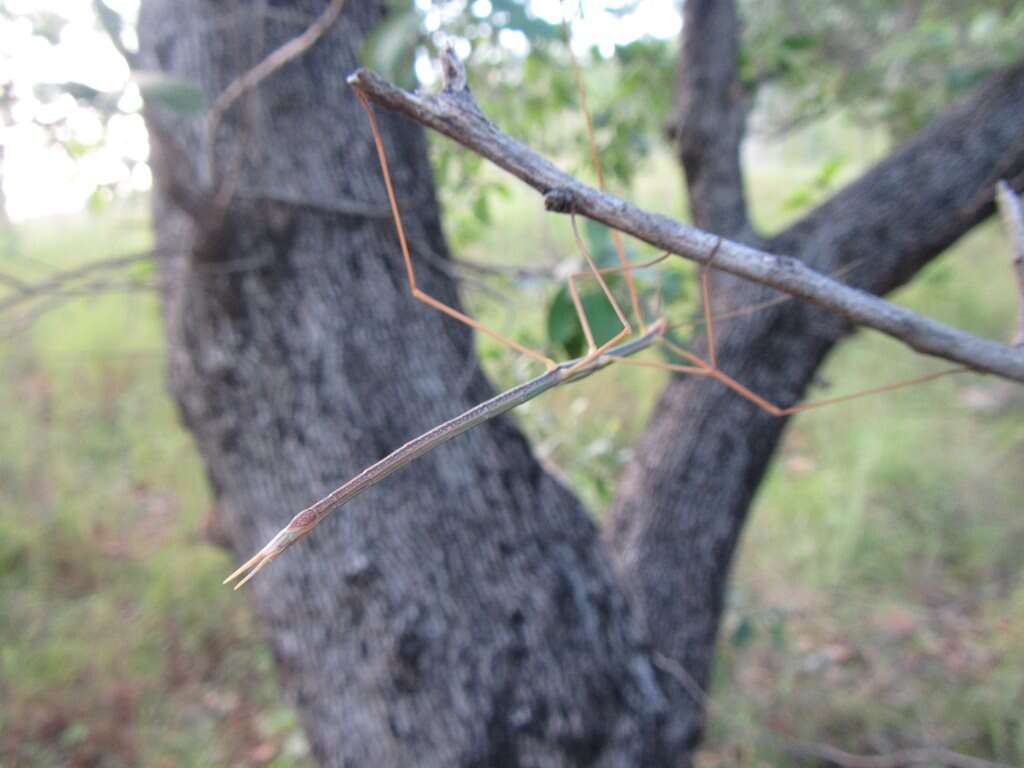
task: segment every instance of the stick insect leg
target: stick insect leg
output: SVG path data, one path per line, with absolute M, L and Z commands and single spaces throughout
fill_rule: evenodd
M 963 367 L 948 368 L 928 374 L 852 393 L 798 404 L 784 408 L 776 405 L 750 389 L 719 369 L 710 367 L 696 355 L 663 337 L 660 341 L 675 352 L 692 361 L 701 370 L 692 372 L 712 377 L 772 416 L 783 417 L 810 410 L 913 386 L 935 380 L 948 375 L 968 371 Z M 630 360 L 631 365 L 644 362 L 646 366 L 687 373 L 692 371 L 680 370 L 687 366 L 673 366 L 666 363 Z
M 594 276 L 590 270 L 571 272 L 567 278 L 568 289 L 588 344 L 588 352 L 592 353 L 599 349 L 596 344 L 589 321 L 586 315 L 579 293 L 577 282 L 578 278 Z M 643 263 L 632 263 L 626 262 L 626 266 L 602 268 L 597 270 L 597 274 L 604 275 L 618 273 L 631 273 L 635 270 L 653 266 L 663 261 L 672 254 L 667 252 L 656 258 Z M 599 347 L 603 350 L 608 344 Z M 623 359 L 617 357 L 613 359 Z
M 571 44 L 571 30 L 569 20 L 563 9 L 562 24 L 573 71 L 581 108 L 585 121 L 589 150 L 600 190 L 604 191 L 606 187 L 595 136 L 592 116 L 589 107 L 581 69 Z M 611 235 L 621 268 L 624 273 L 633 312 L 641 334 L 647 330 L 640 305 L 637 291 L 625 252 L 620 232 L 613 228 Z
M 714 314 L 712 320 L 720 324 L 724 321 L 755 314 L 769 308 L 792 301 L 797 299 L 794 295 L 785 294 L 765 301 L 742 307 L 733 308 Z M 675 322 L 667 326 L 669 330 L 698 327 L 705 325 L 705 319 Z M 838 278 L 851 272 L 860 266 L 863 260 L 859 259 L 829 274 L 830 277 Z
M 618 363 L 662 370 L 667 370 L 672 372 L 692 375 L 713 376 L 713 371 L 706 366 L 688 366 L 668 363 L 657 361 L 639 360 L 615 355 L 606 355 L 607 358 L 614 360 Z
M 962 367 L 946 369 L 930 374 L 844 395 L 816 400 L 782 408 L 764 398 L 718 368 L 715 348 L 714 317 L 711 312 L 710 291 L 707 274 L 721 240 L 713 248 L 701 270 L 701 282 L 704 322 L 708 330 L 709 360 L 705 360 L 698 355 L 663 337 L 660 342 L 688 361 L 691 365 L 683 365 L 614 356 L 615 360 L 624 364 L 670 371 L 676 373 L 705 376 L 713 378 L 770 414 L 779 417 L 791 415 L 804 411 L 883 393 L 928 382 L 951 374 L 967 371 Z M 643 264 L 629 265 L 627 271 L 655 264 L 668 257 L 667 253 L 653 261 Z M 591 335 L 581 306 L 576 305 L 589 340 Z M 623 268 L 607 268 L 596 271 L 601 274 L 620 272 Z M 590 272 L 575 272 L 570 277 L 575 278 L 590 274 Z M 732 314 L 741 314 L 741 310 Z
M 356 88 L 356 94 L 367 113 L 382 172 L 389 201 L 399 240 L 411 294 L 413 298 L 489 336 L 504 345 L 543 364 L 550 370 L 558 366 L 555 361 L 537 351 L 530 349 L 421 290 L 417 284 L 410 251 L 392 183 L 388 162 L 376 121 L 375 112 L 364 94 Z
M 585 272 L 574 272 L 569 274 L 567 279 L 568 289 L 585 336 L 588 346 L 588 352 L 595 350 L 596 346 L 590 325 L 580 298 L 576 283 L 576 278 L 588 274 Z
M 782 408 L 764 398 L 718 368 L 713 315 L 711 309 L 709 274 L 714 258 L 722 241 L 719 237 L 705 263 L 701 266 L 700 275 L 704 319 L 709 350 L 709 359 L 707 363 L 711 368 L 706 373 L 768 413 L 780 417 L 791 415 L 801 412 L 924 383 L 950 374 L 965 371 L 962 367 L 947 369 L 930 374 L 844 395 L 816 400 Z M 679 354 L 683 355 L 699 366 L 701 363 L 700 359 L 683 348 L 662 337 L 662 342 Z
M 603 277 L 602 272 L 597 266 L 585 245 L 580 235 L 574 211 L 570 215 L 572 229 L 577 246 L 583 255 L 589 268 L 587 274 L 594 276 L 613 309 L 622 327 L 615 336 L 599 346 L 595 347 L 592 335 L 588 336 L 589 348 L 587 354 L 568 371 L 570 373 L 585 366 L 597 358 L 607 350 L 632 334 L 633 329 Z M 588 323 L 582 308 L 582 304 L 578 303 L 576 307 L 582 324 L 588 329 Z M 624 265 L 621 270 L 629 274 L 632 268 Z
M 713 260 L 722 242 L 723 238 L 719 237 L 706 260 L 700 267 L 700 279 L 703 310 L 708 346 L 709 362 L 712 369 L 717 370 L 717 355 L 710 295 L 709 274 Z

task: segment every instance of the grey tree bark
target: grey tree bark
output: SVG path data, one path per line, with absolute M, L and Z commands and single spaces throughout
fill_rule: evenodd
M 384 3 L 350 0 L 339 21 L 315 47 L 238 102 L 221 123 L 213 180 L 202 125 L 149 108 L 155 178 L 154 210 L 171 390 L 201 452 L 232 549 L 239 558 L 256 550 L 294 513 L 412 436 L 490 396 L 467 329 L 410 298 L 365 117 L 343 78 L 355 68 L 363 38 L 383 14 Z M 501 418 L 448 444 L 346 507 L 247 588 L 319 763 L 326 766 L 677 765 L 683 728 L 671 703 L 680 691 L 653 666 L 645 637 L 636 629 L 594 525 L 573 495 L 540 467 L 511 419 Z M 318 0 L 253 5 L 202 0 L 146 0 L 140 17 L 141 64 L 200 84 L 210 103 L 239 74 L 306 26 L 325 6 Z M 425 292 L 457 305 L 422 132 L 406 120 L 379 115 Z
M 1024 62 L 996 76 L 859 179 L 783 231 L 764 239 L 749 227 L 738 153 L 750 100 L 736 75 L 739 25 L 732 0 L 686 0 L 683 51 L 672 127 L 685 175 L 695 225 L 802 259 L 826 274 L 854 264 L 861 265 L 845 278 L 864 290 L 883 295 L 908 281 L 918 271 L 991 212 L 995 181 L 1024 173 Z M 752 501 L 786 425 L 718 384 L 699 378 L 675 378 L 664 390 L 618 491 L 605 537 L 632 603 L 660 653 L 676 661 L 702 687 L 707 685 L 731 562 Z M 800 302 L 790 302 L 730 323 L 718 332 L 719 366 L 771 401 L 784 407 L 800 400 L 828 353 L 851 330 L 842 321 Z M 753 305 L 773 296 L 765 289 L 718 274 L 713 281 L 714 300 L 728 307 Z M 700 723 L 699 711 L 687 722 Z
M 668 385 L 621 489 L 603 544 L 575 497 L 541 469 L 511 419 L 498 419 L 423 458 L 333 517 L 247 587 L 318 760 L 322 765 L 679 765 L 700 734 L 700 707 L 653 658 L 652 646 L 705 684 L 729 565 L 750 502 L 784 426 L 713 383 L 683 379 Z M 198 444 L 235 554 L 248 557 L 297 511 L 407 439 L 491 395 L 465 328 L 410 299 L 365 119 L 345 82 L 368 30 L 382 18 L 384 2 L 353 0 L 321 43 L 239 101 L 223 120 L 212 164 L 202 125 L 152 109 L 154 200 L 171 389 Z M 858 182 L 767 243 L 789 254 L 832 254 L 813 265 L 826 272 L 867 257 L 871 267 L 850 274 L 865 289 L 883 293 L 901 283 L 989 212 L 993 181 L 1024 171 L 1024 68 L 1001 74 Z M 736 78 L 736 15 L 730 1 L 688 0 L 686 61 L 676 130 L 699 225 L 750 240 L 738 150 L 749 100 Z M 140 21 L 142 64 L 200 83 L 211 103 L 235 77 L 308 24 L 324 7 L 323 0 L 250 4 L 195 0 L 145 0 Z M 833 318 L 793 303 L 732 324 L 718 347 L 721 365 L 770 399 L 787 404 L 799 397 L 827 352 L 849 330 Z M 423 140 L 415 126 L 382 112 L 380 117 L 424 291 L 457 304 Z M 732 304 L 757 301 L 761 290 L 719 279 L 715 290 Z

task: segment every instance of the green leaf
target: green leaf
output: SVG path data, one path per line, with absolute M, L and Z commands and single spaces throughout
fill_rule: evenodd
M 821 190 L 828 190 L 845 164 L 845 158 L 837 156 L 826 161 L 818 171 L 815 178 L 814 183 Z
M 63 148 L 72 159 L 76 160 L 80 159 L 97 148 L 97 144 L 86 144 L 73 138 L 70 138 L 63 142 Z
M 90 212 L 95 213 L 99 213 L 105 210 L 111 201 L 112 195 L 111 191 L 107 188 L 102 186 L 97 186 L 93 191 L 89 197 L 87 202 L 87 206 Z
M 576 356 L 584 343 L 582 331 L 567 286 L 562 286 L 555 294 L 548 306 L 547 317 L 547 335 L 551 344 L 566 351 L 572 356 Z
M 77 82 L 70 81 L 54 85 L 57 91 L 69 94 L 77 100 L 92 103 L 96 102 L 102 94 L 102 92 L 90 86 Z
M 809 205 L 814 199 L 812 192 L 806 188 L 796 190 L 785 198 L 782 203 L 783 210 L 787 212 L 792 212 L 800 210 Z
M 132 74 L 132 79 L 137 85 L 144 100 L 157 103 L 175 112 L 186 114 L 194 114 L 203 110 L 205 103 L 202 92 L 196 84 L 160 72 L 150 71 L 138 71 Z
M 597 345 L 601 345 L 615 336 L 622 328 L 622 324 L 604 293 L 598 290 L 580 297 Z

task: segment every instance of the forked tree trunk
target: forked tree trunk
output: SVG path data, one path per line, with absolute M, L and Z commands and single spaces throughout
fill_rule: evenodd
M 670 681 L 660 680 L 641 634 L 636 633 L 594 526 L 573 495 L 542 470 L 511 419 L 496 419 L 420 460 L 336 514 L 246 587 L 277 661 L 282 682 L 296 703 L 317 760 L 324 766 L 677 765 L 682 733 Z M 202 455 L 235 556 L 249 556 L 297 511 L 413 436 L 491 395 L 466 328 L 411 300 L 365 117 L 346 83 L 367 32 L 382 18 L 382 3 L 350 0 L 340 19 L 319 44 L 240 101 L 226 116 L 217 150 L 219 175 L 233 181 L 235 192 L 223 218 L 207 192 L 209 150 L 198 122 L 150 111 L 155 176 L 154 215 L 160 261 L 170 388 Z M 146 0 L 140 21 L 143 64 L 200 84 L 210 101 L 261 56 L 297 34 L 325 7 L 321 1 L 257 4 L 187 0 Z M 456 305 L 423 134 L 409 122 L 379 115 L 424 290 Z
M 1019 178 L 1024 169 L 1024 62 L 996 76 L 859 179 L 781 233 L 763 240 L 748 227 L 739 154 L 748 103 L 737 76 L 738 22 L 732 0 L 686 0 L 676 115 L 670 128 L 677 141 L 696 224 L 728 237 L 760 241 L 769 251 L 800 257 L 827 274 L 857 263 L 845 280 L 875 294 L 898 288 L 992 211 L 993 186 L 998 178 Z M 708 379 L 676 377 L 666 388 L 620 486 L 606 535 L 619 573 L 658 650 L 681 665 L 700 686 L 707 684 L 731 563 L 750 505 L 787 424 Z M 719 331 L 718 358 L 721 368 L 774 403 L 785 406 L 798 402 L 830 350 L 850 330 L 840 320 L 795 300 L 729 323 Z M 754 305 L 774 295 L 760 287 L 720 275 L 713 280 L 715 298 L 721 308 Z
M 510 419 L 497 419 L 425 457 L 349 506 L 267 569 L 247 588 L 321 765 L 414 765 L 678 766 L 699 732 L 699 708 L 651 658 L 649 642 L 705 683 L 729 564 L 751 499 L 784 425 L 703 379 L 670 383 L 623 483 L 607 538 L 625 590 L 620 589 L 594 527 L 572 494 L 543 472 Z M 210 189 L 209 150 L 200 124 L 151 111 L 157 233 L 171 390 L 202 454 L 232 548 L 240 559 L 252 553 L 298 510 L 412 436 L 491 395 L 465 328 L 410 299 L 365 119 L 344 81 L 384 4 L 352 0 L 321 43 L 234 105 L 222 123 L 215 167 L 233 193 L 224 215 Z M 987 213 L 992 181 L 1024 170 L 1024 67 L 998 77 L 865 177 L 770 242 L 773 247 L 810 258 L 827 272 L 861 258 L 870 266 L 853 274 L 865 289 L 882 292 L 900 284 Z M 263 55 L 300 32 L 325 7 L 322 0 L 252 4 L 193 0 L 145 0 L 140 25 L 143 64 L 199 83 L 210 100 Z M 693 46 L 686 67 L 727 67 L 680 81 L 702 97 L 685 99 L 678 134 L 695 197 L 709 202 L 697 221 L 730 235 L 754 237 L 747 224 L 737 152 L 746 104 L 735 83 L 735 43 L 723 37 L 719 45 Z M 734 324 L 720 344 L 721 365 L 770 398 L 788 404 L 798 397 L 845 328 L 835 320 L 793 303 Z M 456 304 L 422 134 L 383 112 L 380 118 L 425 291 Z M 735 34 L 735 14 L 727 1 L 688 0 L 688 36 L 714 21 L 717 36 Z M 756 289 L 723 283 L 729 303 L 749 303 Z M 685 119 L 696 108 L 719 110 L 720 121 Z

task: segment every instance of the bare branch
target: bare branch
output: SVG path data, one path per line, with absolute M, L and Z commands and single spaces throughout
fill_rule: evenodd
M 361 68 L 349 77 L 349 83 L 377 104 L 399 112 L 451 138 L 514 175 L 543 195 L 547 209 L 565 213 L 570 210 L 620 230 L 660 249 L 705 264 L 718 238 L 714 235 L 641 208 L 582 183 L 528 147 L 503 133 L 483 115 L 467 89 L 457 87 L 466 80 L 462 66 L 451 52 L 446 52 L 443 70 L 448 76 L 442 92 L 426 95 L 408 93 L 373 72 Z M 975 336 L 923 316 L 820 274 L 792 257 L 773 254 L 724 239 L 714 259 L 716 268 L 810 301 L 853 322 L 879 331 L 922 353 L 958 363 L 974 369 L 1024 383 L 1024 350 Z
M 0 273 L 0 282 L 8 283 L 13 289 L 12 294 L 0 299 L 0 313 L 6 312 L 27 301 L 45 295 L 80 295 L 84 292 L 94 292 L 108 285 L 123 290 L 129 284 L 133 287 L 150 287 L 134 281 L 113 281 L 106 277 L 96 277 L 129 267 L 152 258 L 154 254 L 149 252 L 128 255 L 110 258 L 91 262 L 82 266 L 58 272 L 47 278 L 33 283 L 26 283 L 12 276 Z M 83 285 L 80 281 L 90 281 Z
M 666 127 L 685 172 L 691 219 L 696 225 L 718 234 L 752 243 L 758 240 L 750 221 L 744 190 L 743 168 L 740 157 L 740 146 L 746 131 L 747 117 L 754 93 L 742 81 L 740 75 L 740 25 L 735 0 L 688 0 L 683 6 L 682 44 L 675 87 L 675 109 Z
M 996 188 L 996 199 L 1007 235 L 1010 241 L 1012 263 L 1018 290 L 1019 301 L 1018 306 L 1018 326 L 1013 343 L 1018 346 L 1024 345 L 1024 207 L 1020 198 L 1006 181 L 999 181 Z

